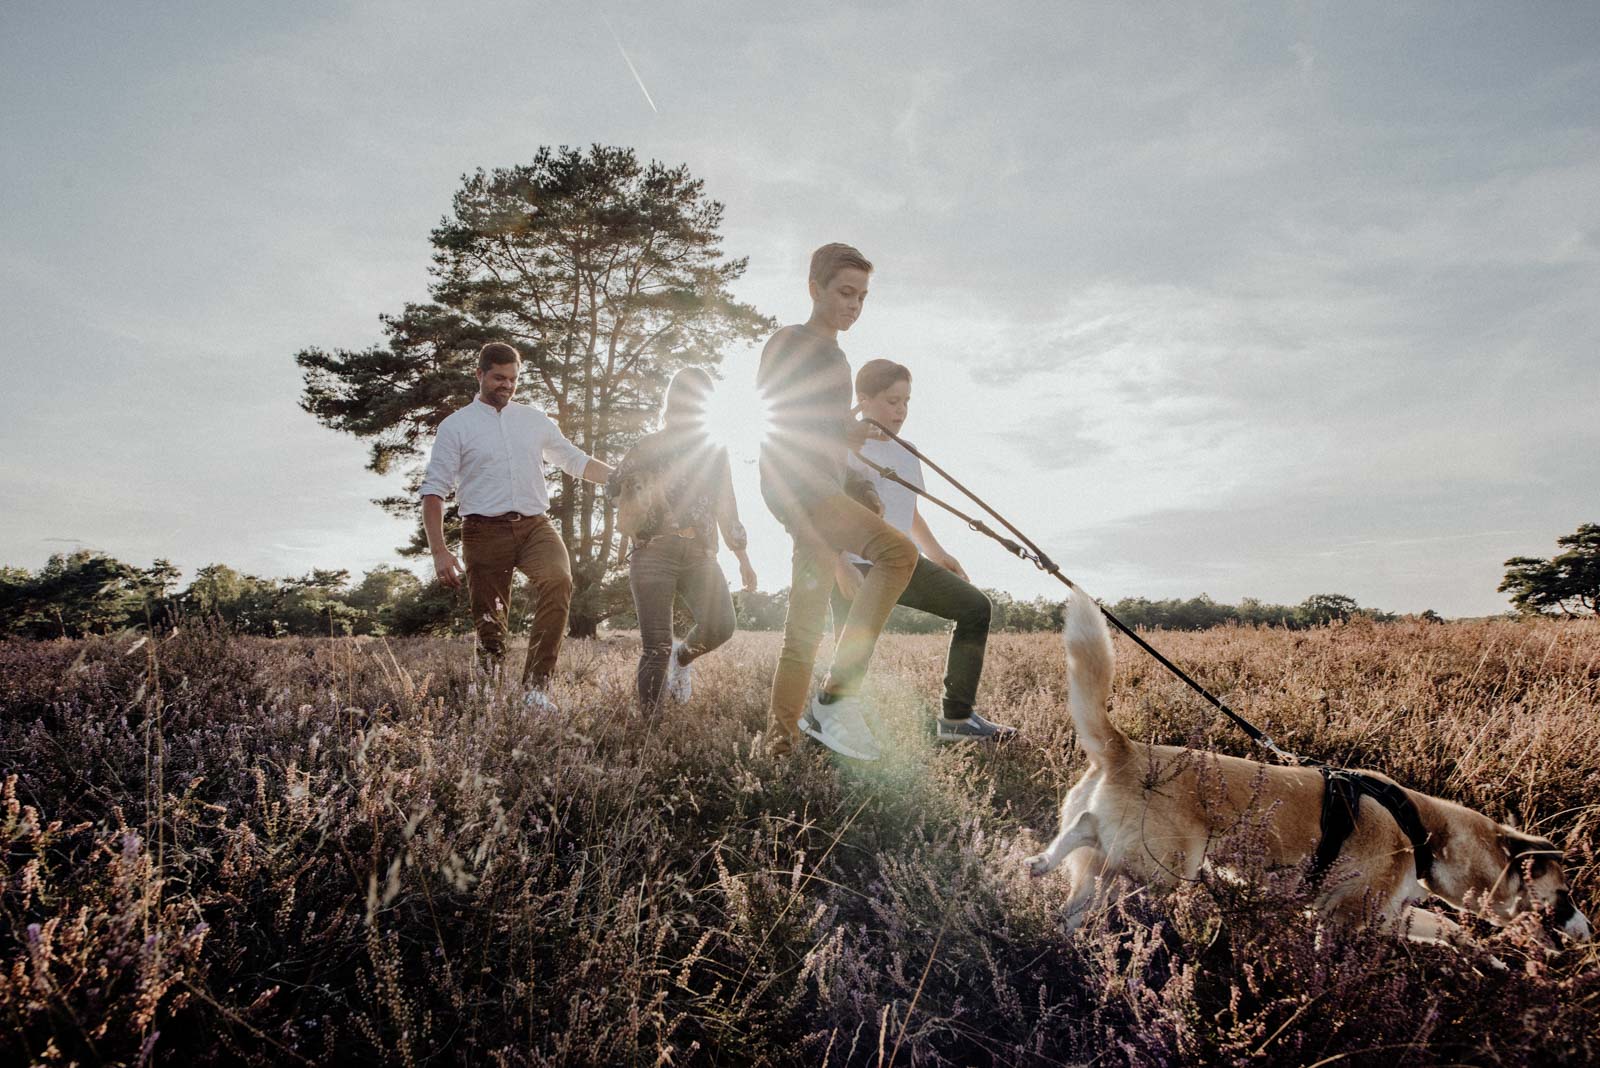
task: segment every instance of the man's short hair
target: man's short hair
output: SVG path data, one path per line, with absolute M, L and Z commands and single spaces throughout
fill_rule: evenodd
M 828 243 L 816 249 L 810 261 L 809 280 L 825 288 L 840 269 L 856 268 L 871 274 L 873 267 L 860 251 L 850 245 L 841 243 Z
M 521 363 L 520 351 L 513 345 L 503 342 L 490 342 L 480 348 L 478 356 L 478 368 L 480 372 L 487 372 L 491 366 L 509 363 Z
M 875 396 L 902 380 L 909 383 L 912 377 L 910 371 L 905 365 L 886 359 L 874 359 L 866 362 L 859 369 L 855 378 L 855 390 L 858 398 L 863 399 Z

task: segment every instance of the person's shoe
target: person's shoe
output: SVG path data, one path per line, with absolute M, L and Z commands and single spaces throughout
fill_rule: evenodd
M 692 664 L 684 664 L 680 662 L 679 655 L 683 647 L 682 641 L 674 641 L 669 658 L 668 671 L 664 686 L 667 696 L 675 702 L 686 703 L 692 695 Z
M 1016 728 L 990 722 L 975 711 L 965 718 L 953 719 L 941 716 L 936 721 L 935 739 L 939 742 L 1005 740 L 1017 734 Z
M 799 729 L 841 755 L 864 761 L 873 761 L 881 758 L 880 750 L 862 714 L 862 699 L 858 696 L 835 697 L 829 704 L 823 704 L 816 696 L 798 722 Z
M 524 692 L 521 699 L 522 706 L 526 709 L 542 713 L 555 713 L 559 711 L 557 704 L 549 695 L 544 688 L 537 686 L 530 686 Z

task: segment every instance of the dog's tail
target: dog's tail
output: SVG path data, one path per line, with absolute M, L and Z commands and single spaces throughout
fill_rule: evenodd
M 1114 666 L 1112 639 L 1099 606 L 1084 590 L 1074 586 L 1067 605 L 1064 635 L 1068 665 L 1068 704 L 1081 747 L 1092 760 L 1102 760 L 1127 746 L 1128 738 L 1111 721 L 1107 712 Z

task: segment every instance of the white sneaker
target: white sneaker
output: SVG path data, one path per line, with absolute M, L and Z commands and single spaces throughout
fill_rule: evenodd
M 872 761 L 879 759 L 882 754 L 862 714 L 862 699 L 858 696 L 837 697 L 830 704 L 822 704 L 816 696 L 798 722 L 798 728 L 834 751 L 854 759 Z
M 666 695 L 675 702 L 686 703 L 692 695 L 692 664 L 682 664 L 679 660 L 679 654 L 683 647 L 682 641 L 674 641 L 670 655 L 667 675 L 664 686 Z
M 544 689 L 536 687 L 529 687 L 524 693 L 521 700 L 524 708 L 542 713 L 555 713 L 559 711 L 557 704 Z

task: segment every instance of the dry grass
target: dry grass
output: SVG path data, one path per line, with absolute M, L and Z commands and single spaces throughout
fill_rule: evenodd
M 679 1064 L 1591 1063 L 1600 1053 L 1600 957 L 1592 947 L 1548 957 L 1527 931 L 1482 932 L 1510 973 L 1489 968 L 1486 955 L 1417 948 L 1358 931 L 1333 937 L 1304 913 L 1295 873 L 1262 873 L 1255 887 L 1206 880 L 1165 898 L 1121 891 L 1078 932 L 1062 930 L 1057 882 L 1024 878 L 1020 861 L 1050 835 L 1060 792 L 1082 769 L 1064 712 L 1061 651 L 1052 635 L 996 635 L 983 695 L 987 713 L 1024 728 L 1022 740 L 997 749 L 934 749 L 925 728 L 940 674 L 942 638 L 887 636 L 874 675 L 889 757 L 877 766 L 840 765 L 814 747 L 775 762 L 760 744 L 777 635 L 745 634 L 697 668 L 695 700 L 647 721 L 630 711 L 636 639 L 569 643 L 554 691 L 566 714 L 547 718 L 470 693 L 469 647 L 442 641 L 262 641 L 194 631 L 129 652 L 133 638 L 0 646 L 4 956 L 0 965 L 0 1062 Z M 1160 636 L 1159 644 L 1295 751 L 1376 769 L 1551 836 L 1566 846 L 1579 906 L 1595 916 L 1600 769 L 1600 623 L 1362 624 L 1302 633 L 1232 630 Z M 1113 712 L 1133 736 L 1248 754 L 1248 742 L 1123 642 Z M 1219 847 L 1248 868 L 1256 828 Z

